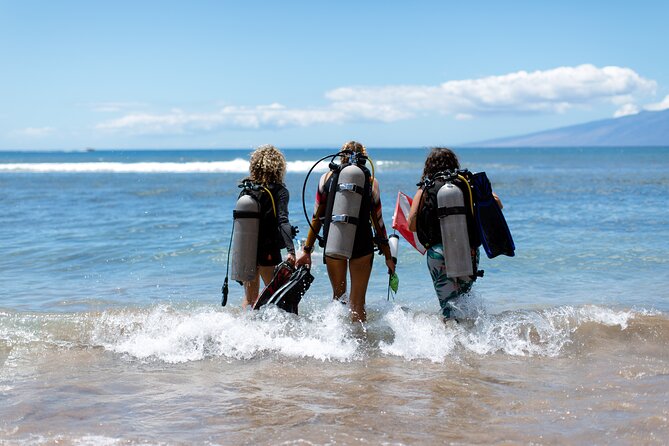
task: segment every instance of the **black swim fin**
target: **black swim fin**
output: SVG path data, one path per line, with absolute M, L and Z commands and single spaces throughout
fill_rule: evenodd
M 313 275 L 310 272 L 309 268 L 305 266 L 301 266 L 294 271 L 288 281 L 274 293 L 269 302 L 275 304 L 280 308 L 290 313 L 298 314 L 298 306 L 303 296 L 309 288 L 314 279 Z
M 274 274 L 270 282 L 262 291 L 253 306 L 253 310 L 257 310 L 264 305 L 271 302 L 272 299 L 276 292 L 289 281 L 295 270 L 293 266 L 285 261 L 275 267 Z
M 474 196 L 475 206 L 475 216 L 479 231 L 481 242 L 488 258 L 493 258 L 501 254 L 513 257 L 515 254 L 515 245 L 513 241 L 512 236 L 502 212 L 494 198 L 492 192 L 492 186 L 485 172 L 479 172 L 472 175 L 471 182 Z

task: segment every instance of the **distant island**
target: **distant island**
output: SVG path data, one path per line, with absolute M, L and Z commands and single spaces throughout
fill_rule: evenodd
M 637 114 L 617 118 L 607 119 L 528 134 L 465 144 L 460 146 L 475 147 L 535 147 L 604 146 L 662 146 L 669 147 L 669 109 L 661 111 L 643 111 Z

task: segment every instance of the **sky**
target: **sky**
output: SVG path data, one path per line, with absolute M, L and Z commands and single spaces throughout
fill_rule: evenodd
M 140 1 L 0 0 L 0 150 L 251 148 L 268 142 L 282 148 L 336 147 L 353 138 L 370 147 L 419 147 L 462 144 L 654 110 L 669 108 L 668 1 L 459 1 L 256 1 Z

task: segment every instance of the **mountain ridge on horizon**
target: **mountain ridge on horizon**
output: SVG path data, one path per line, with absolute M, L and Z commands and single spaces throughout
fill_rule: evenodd
M 479 147 L 483 148 L 502 147 L 566 147 L 579 146 L 584 147 L 593 146 L 665 146 L 669 147 L 669 109 L 659 111 L 643 111 L 637 114 L 620 117 L 599 120 L 520 135 L 492 139 L 458 145 L 462 147 Z

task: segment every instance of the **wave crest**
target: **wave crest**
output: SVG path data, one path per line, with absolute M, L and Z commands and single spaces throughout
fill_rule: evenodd
M 249 168 L 249 160 L 237 158 L 229 161 L 184 162 L 180 163 L 174 162 L 136 162 L 132 163 L 110 162 L 48 163 L 10 163 L 0 164 L 0 172 L 47 173 L 247 173 Z M 315 161 L 303 160 L 287 161 L 287 172 L 306 172 L 313 166 Z M 327 163 L 320 163 L 313 171 L 324 171 L 328 169 Z
M 223 357 L 231 359 L 245 360 L 271 353 L 276 353 L 290 357 L 309 357 L 317 359 L 345 361 L 355 359 L 358 353 L 358 342 L 348 334 L 350 329 L 343 321 L 348 317 L 345 311 L 334 304 L 312 317 L 297 317 L 271 306 L 259 312 L 246 312 L 235 309 L 228 311 L 216 311 L 209 309 L 201 309 L 194 312 L 176 310 L 171 307 L 159 306 L 146 313 L 131 313 L 105 314 L 92 339 L 108 350 L 144 360 L 156 359 L 170 363 L 177 363 L 199 360 L 209 357 Z
M 286 313 L 271 305 L 254 312 L 233 308 L 218 309 L 210 306 L 175 307 L 165 304 L 144 308 L 109 309 L 100 313 L 54 314 L 35 314 L 0 312 L 0 350 L 5 351 L 36 345 L 55 350 L 100 347 L 133 360 L 181 363 L 219 357 L 235 360 L 247 360 L 274 355 L 283 357 L 345 362 L 387 356 L 413 360 L 426 360 L 438 363 L 472 354 L 482 356 L 498 354 L 531 357 L 555 357 L 576 353 L 606 351 L 624 348 L 664 351 L 669 338 L 669 320 L 664 313 L 624 310 L 589 305 L 580 307 L 563 306 L 539 310 L 516 310 L 493 315 L 482 313 L 458 323 L 451 321 L 443 322 L 440 316 L 432 312 L 416 311 L 392 304 L 369 310 L 370 322 L 363 326 L 351 324 L 347 308 L 335 301 L 321 307 L 307 305 L 300 316 Z

